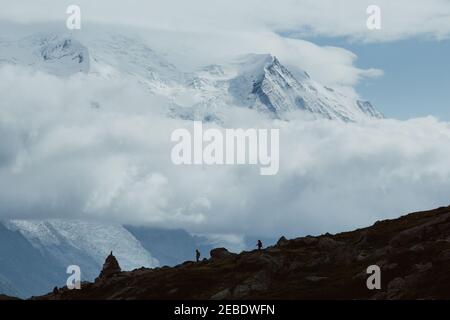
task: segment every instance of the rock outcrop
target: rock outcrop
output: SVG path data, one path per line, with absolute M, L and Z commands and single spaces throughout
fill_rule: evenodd
M 109 256 L 106 259 L 103 265 L 103 267 L 100 274 L 96 280 L 95 279 L 96 282 L 104 280 L 109 278 L 113 276 L 114 275 L 119 274 L 121 271 L 120 265 L 115 257 L 112 252 L 111 252 Z

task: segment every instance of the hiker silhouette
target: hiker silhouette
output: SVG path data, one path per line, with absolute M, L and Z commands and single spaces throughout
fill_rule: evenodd
M 262 242 L 260 241 L 262 240 L 258 240 L 257 242 L 257 246 L 258 250 L 261 250 L 263 246 Z
M 196 261 L 199 262 L 201 254 L 197 248 L 196 251 Z

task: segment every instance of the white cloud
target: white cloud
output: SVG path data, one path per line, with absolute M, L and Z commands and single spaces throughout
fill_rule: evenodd
M 157 107 L 163 103 L 139 88 L 129 85 L 126 80 L 98 81 L 94 75 L 79 75 L 63 80 L 17 67 L 2 67 L 0 71 L 0 196 L 0 216 L 18 218 L 67 217 L 106 219 L 126 223 L 150 223 L 162 226 L 185 228 L 196 233 L 236 234 L 297 235 L 307 233 L 331 232 L 366 225 L 378 219 L 397 216 L 401 213 L 447 205 L 450 197 L 450 171 L 449 156 L 450 124 L 431 117 L 406 121 L 386 120 L 355 124 L 346 124 L 334 121 L 305 121 L 300 117 L 289 122 L 274 122 L 242 108 L 231 124 L 237 127 L 281 127 L 280 171 L 277 176 L 260 176 L 258 167 L 204 167 L 174 166 L 170 160 L 170 132 L 176 128 L 190 126 L 190 122 L 160 116 Z M 90 100 L 100 101 L 100 109 L 91 108 Z
M 179 33 L 190 33 L 251 32 L 268 32 L 280 30 L 331 36 L 342 36 L 362 40 L 375 40 L 379 41 L 394 40 L 415 36 L 430 36 L 436 38 L 448 38 L 450 34 L 450 3 L 446 0 L 411 1 L 407 0 L 373 0 L 295 0 L 267 1 L 263 2 L 255 0 L 238 1 L 214 0 L 168 0 L 164 1 L 156 0 L 143 1 L 137 0 L 124 1 L 99 0 L 95 1 L 85 0 L 78 0 L 77 4 L 82 8 L 82 16 L 85 21 L 91 21 L 144 27 L 175 31 Z M 55 20 L 64 20 L 66 16 L 66 8 L 73 2 L 51 0 L 31 1 L 16 1 L 0 0 L 0 19 L 28 22 Z M 369 31 L 366 26 L 367 15 L 366 10 L 369 5 L 377 5 L 381 8 L 382 18 L 382 29 L 378 31 Z
M 345 124 L 338 122 L 293 120 L 288 123 L 274 123 L 247 109 L 230 115 L 232 125 L 238 127 L 264 127 L 281 126 L 281 166 L 278 176 L 261 177 L 257 167 L 176 167 L 170 163 L 170 132 L 175 128 L 190 126 L 189 122 L 161 117 L 158 110 L 168 104 L 124 80 L 99 81 L 94 75 L 79 75 L 63 80 L 17 67 L 1 67 L 0 74 L 0 218 L 70 217 L 107 219 L 125 223 L 150 223 L 164 226 L 185 228 L 196 233 L 291 235 L 342 230 L 365 225 L 378 219 L 448 204 L 450 185 L 449 147 L 450 124 L 429 118 L 406 121 L 387 120 L 356 124 Z M 401 0 L 395 2 L 382 0 L 377 3 L 382 9 L 382 31 L 367 31 L 365 10 L 369 2 L 357 0 L 339 1 L 282 1 L 264 2 L 252 0 L 237 2 L 212 0 L 182 1 L 94 1 L 80 0 L 83 18 L 90 23 L 83 25 L 81 34 L 97 33 L 98 22 L 115 25 L 114 29 L 132 29 L 157 49 L 186 69 L 220 61 L 241 53 L 274 53 L 285 63 L 305 69 L 317 80 L 327 85 L 343 87 L 349 91 L 361 78 L 380 76 L 382 72 L 376 69 L 361 69 L 355 66 L 356 55 L 341 48 L 319 46 L 307 41 L 279 36 L 278 31 L 348 37 L 362 41 L 385 41 L 415 36 L 448 37 L 450 28 L 450 5 L 447 1 L 433 0 L 421 3 Z M 31 24 L 24 27 L 25 33 L 35 28 L 34 22 L 63 21 L 68 3 L 57 1 L 0 1 L 0 20 L 11 20 Z M 0 33 L 9 34 L 10 30 L 2 26 Z M 91 108 L 94 100 L 101 108 Z
M 252 53 L 272 54 L 278 57 L 285 64 L 295 66 L 307 71 L 314 79 L 326 85 L 338 87 L 340 86 L 351 87 L 364 78 L 377 77 L 383 74 L 381 70 L 373 68 L 369 69 L 361 69 L 356 66 L 357 55 L 343 48 L 328 46 L 320 46 L 308 41 L 282 37 L 275 33 L 262 31 L 233 33 L 233 32 L 222 33 L 181 35 L 177 33 L 164 33 L 160 31 L 146 34 L 150 46 L 156 48 L 161 52 L 166 52 L 170 60 L 184 69 L 227 61 L 238 55 Z M 162 33 L 164 40 L 160 39 Z M 180 52 L 180 48 L 186 49 Z

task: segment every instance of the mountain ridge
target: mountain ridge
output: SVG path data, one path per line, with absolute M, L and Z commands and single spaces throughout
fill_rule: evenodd
M 128 272 L 121 272 L 99 282 L 84 284 L 81 290 L 70 290 L 61 287 L 57 292 L 34 298 L 39 300 L 140 299 L 211 299 L 215 300 L 278 299 L 450 299 L 450 275 L 447 270 L 450 263 L 450 206 L 427 211 L 412 213 L 396 219 L 379 221 L 369 227 L 333 235 L 309 236 L 292 239 L 280 238 L 277 244 L 262 250 L 246 251 L 239 254 L 230 253 L 224 248 L 218 248 L 211 251 L 211 258 L 197 263 L 189 261 L 172 268 L 139 269 Z M 377 290 L 369 290 L 366 284 L 369 274 L 366 269 L 373 265 L 379 266 L 381 271 L 381 288 Z
M 164 97 L 169 105 L 168 115 L 188 119 L 220 122 L 227 110 L 236 106 L 254 109 L 274 118 L 289 120 L 291 112 L 302 111 L 314 117 L 352 122 L 368 119 L 379 119 L 385 117 L 368 102 L 325 86 L 311 79 L 307 72 L 291 66 L 285 67 L 278 58 L 270 54 L 250 54 L 242 56 L 222 65 L 206 66 L 195 72 L 183 72 L 140 40 L 118 34 L 102 34 L 100 38 L 90 37 L 78 39 L 73 35 L 54 33 L 38 33 L 19 39 L 1 41 L 0 65 L 21 65 L 63 77 L 68 77 L 79 72 L 105 80 L 124 77 L 158 96 Z

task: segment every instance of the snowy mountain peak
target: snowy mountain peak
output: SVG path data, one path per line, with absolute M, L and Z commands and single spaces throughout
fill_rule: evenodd
M 364 118 L 383 118 L 382 114 L 375 109 L 369 102 L 359 100 L 355 97 L 347 96 L 333 89 L 326 87 L 311 79 L 307 72 L 297 68 L 284 66 L 274 55 L 249 55 L 239 61 L 237 76 L 230 80 L 229 92 L 234 98 L 234 103 L 269 113 L 278 118 L 289 118 L 289 112 L 297 110 L 307 111 L 315 116 L 330 119 L 339 119 L 345 121 L 357 121 Z
M 307 72 L 296 67 L 284 65 L 278 58 L 270 54 L 250 54 L 242 56 L 230 63 L 221 65 L 209 65 L 193 73 L 184 73 L 139 39 L 117 34 L 104 33 L 76 39 L 72 35 L 50 34 L 36 34 L 22 39 L 0 41 L 0 65 L 5 64 L 22 65 L 60 76 L 68 76 L 82 72 L 98 79 L 119 79 L 132 82 L 136 87 L 143 88 L 163 101 L 169 116 L 194 120 L 215 121 L 223 124 L 228 110 L 237 106 L 256 110 L 274 118 L 289 120 L 292 112 L 300 110 L 315 118 L 337 119 L 345 121 L 354 121 L 384 117 L 367 101 L 360 100 L 356 94 L 345 94 L 314 81 Z
M 78 41 L 69 35 L 47 34 L 37 34 L 15 41 L 5 41 L 1 43 L 4 48 L 0 56 L 0 62 L 31 67 L 36 70 L 42 71 L 59 76 L 69 76 L 75 73 L 81 72 L 88 73 L 90 69 L 90 61 L 89 50 Z
M 174 82 L 178 83 L 184 80 L 184 74 L 179 70 L 162 55 L 156 52 L 145 43 L 138 39 L 118 34 L 105 33 L 97 36 L 92 36 L 84 40 L 90 49 L 93 62 L 93 68 L 95 72 L 102 74 L 106 66 L 114 69 L 122 74 L 138 77 L 140 81 L 151 82 L 154 84 L 163 85 Z
M 43 59 L 48 62 L 56 61 L 64 59 L 71 59 L 68 61 L 81 65 L 85 62 L 89 63 L 89 56 L 86 48 L 82 46 L 79 42 L 73 39 L 69 38 L 60 38 L 56 37 L 52 39 L 46 39 L 42 44 L 40 53 Z M 83 68 L 80 68 L 80 71 L 83 71 Z
M 359 108 L 366 114 L 375 118 L 379 118 L 380 119 L 384 118 L 384 115 L 373 106 L 369 101 L 357 100 L 356 102 Z

